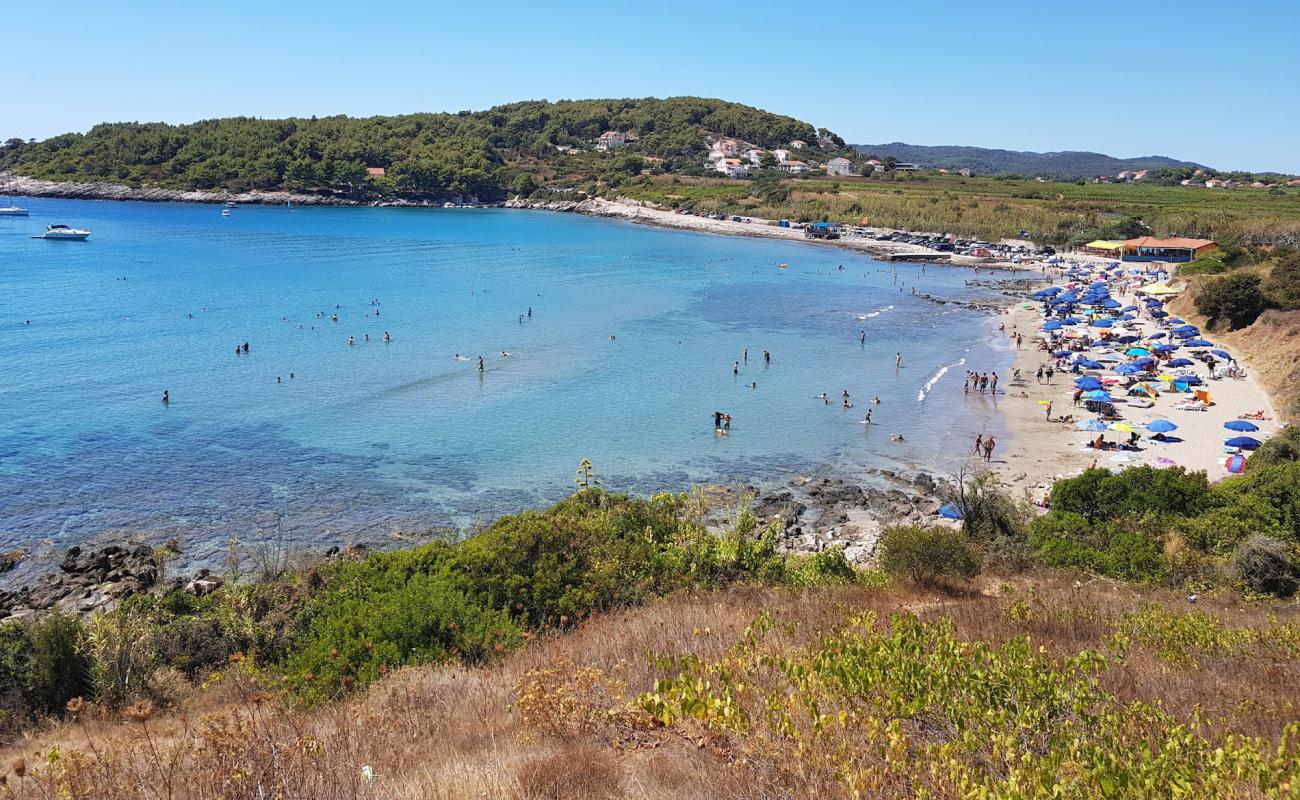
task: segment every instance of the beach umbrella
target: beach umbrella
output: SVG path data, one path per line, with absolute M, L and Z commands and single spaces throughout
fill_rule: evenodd
M 1175 358 L 1166 363 L 1168 367 L 1179 367 L 1190 366 L 1194 364 L 1194 362 L 1186 358 Z
M 1157 419 L 1150 422 L 1145 425 L 1146 429 L 1154 433 L 1167 433 L 1175 430 L 1179 427 L 1174 423 L 1165 419 Z
M 960 520 L 963 516 L 961 511 L 955 504 L 949 503 L 940 508 L 937 513 L 944 518 L 955 520 Z
M 1135 305 L 1130 305 L 1125 307 L 1121 310 L 1125 312 L 1138 311 L 1139 307 Z
M 1049 320 L 1044 324 L 1043 329 L 1046 331 L 1051 331 L 1060 330 L 1063 326 L 1061 322 L 1057 320 Z
M 1240 474 L 1245 471 L 1247 460 L 1244 455 L 1239 453 L 1228 457 L 1223 464 L 1229 473 Z
M 1164 332 L 1158 332 L 1150 335 L 1146 338 L 1153 340 L 1162 339 L 1168 335 Z
M 1229 353 L 1223 350 L 1219 349 L 1214 349 L 1210 351 L 1214 355 L 1220 358 L 1228 360 L 1233 360 Z
M 1225 446 L 1248 450 L 1254 450 L 1259 447 L 1262 443 L 1258 440 L 1248 436 L 1239 436 L 1228 439 L 1224 441 Z
M 1171 352 L 1179 349 L 1179 345 L 1169 344 L 1162 344 L 1154 347 L 1154 351 L 1159 352 Z
M 1131 387 L 1128 391 L 1128 395 L 1146 395 L 1152 397 L 1158 397 L 1158 390 L 1149 384 L 1145 383 L 1139 383 Z
M 1107 392 L 1098 388 L 1097 390 L 1088 391 L 1084 396 L 1091 400 L 1108 401 L 1112 400 L 1112 396 Z
M 1101 318 L 1094 321 L 1090 324 L 1094 327 L 1103 328 L 1109 328 L 1114 326 L 1114 320 L 1107 318 Z
M 1240 419 L 1236 419 L 1224 423 L 1224 428 L 1238 432 L 1252 432 L 1260 430 L 1258 426 L 1249 421 Z
M 1086 391 L 1100 389 L 1102 384 L 1097 378 L 1090 376 L 1075 379 L 1075 387 Z
M 1128 344 L 1139 341 L 1140 337 L 1132 335 L 1126 335 L 1117 338 L 1116 341 L 1122 344 Z
M 1130 424 L 1117 422 L 1115 423 L 1111 423 L 1109 427 L 1112 430 L 1123 432 L 1134 432 L 1134 428 Z
M 1125 375 L 1131 375 L 1145 371 L 1141 367 L 1135 364 L 1121 364 L 1115 368 L 1116 374 Z
M 1167 317 L 1168 313 L 1164 311 L 1160 310 L 1149 312 L 1152 317 L 1157 319 Z
M 1064 324 L 1069 325 L 1075 325 L 1080 324 L 1081 320 L 1073 316 L 1066 316 L 1061 320 Z
M 1078 358 L 1075 363 L 1086 369 L 1103 369 L 1104 366 L 1101 362 L 1085 358 Z
M 1175 332 L 1189 330 L 1195 333 L 1199 333 L 1199 329 L 1195 326 L 1190 324 L 1181 324 L 1174 328 Z
M 1053 353 L 1053 357 L 1060 358 L 1068 357 L 1072 352 L 1068 350 L 1058 350 Z
M 1091 432 L 1102 432 L 1108 429 L 1104 421 L 1097 419 L 1086 419 L 1077 423 L 1076 426 L 1079 430 Z
M 1122 304 L 1117 301 L 1108 298 L 1104 300 L 1101 304 L 1104 308 L 1111 309 L 1117 309 L 1122 307 Z
M 1198 338 L 1187 341 L 1185 344 L 1190 347 L 1207 347 L 1205 348 L 1213 347 L 1212 343 L 1203 339 Z
M 1135 356 L 1146 356 L 1150 354 L 1150 351 L 1144 348 L 1135 347 L 1128 349 L 1125 353 L 1126 355 Z

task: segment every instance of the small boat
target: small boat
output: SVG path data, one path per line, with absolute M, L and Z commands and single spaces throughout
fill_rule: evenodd
M 14 205 L 0 207 L 0 216 L 21 217 L 25 217 L 29 216 L 29 212 L 27 208 Z
M 231 209 L 239 207 L 234 201 L 229 201 L 224 204 L 226 208 Z
M 91 234 L 91 230 L 73 228 L 67 225 L 59 224 L 49 224 L 44 234 L 33 235 L 32 238 L 36 238 L 60 240 L 72 240 L 79 241 L 87 239 Z
M 786 263 L 780 263 L 776 266 L 780 269 L 786 269 L 788 268 L 788 264 Z
M 231 213 L 230 208 L 223 208 L 221 212 L 221 216 L 226 217 L 230 217 Z

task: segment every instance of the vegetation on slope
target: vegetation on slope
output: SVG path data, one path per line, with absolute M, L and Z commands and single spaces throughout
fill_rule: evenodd
M 828 221 L 978 237 L 994 241 L 1027 231 L 1033 241 L 1058 245 L 1083 243 L 1098 238 L 1127 238 L 1144 235 L 1198 236 L 1229 244 L 1300 244 L 1300 189 L 1216 191 L 1191 187 L 1132 184 L 1046 183 L 1024 179 L 900 173 L 882 178 L 770 178 L 745 182 L 672 176 L 646 177 L 623 182 L 615 191 L 623 197 L 702 212 L 733 214 L 802 221 Z
M 66 134 L 35 143 L 11 138 L 0 151 L 0 168 L 43 179 L 97 181 L 180 189 L 286 189 L 335 193 L 357 197 L 386 194 L 499 199 L 508 191 L 530 188 L 530 180 L 557 170 L 595 174 L 627 168 L 627 155 L 660 157 L 671 164 L 703 161 L 708 135 L 728 135 L 773 148 L 797 138 L 816 139 L 816 130 L 807 123 L 747 106 L 706 98 L 640 99 L 518 102 L 484 111 L 353 118 L 343 116 L 283 119 L 226 118 L 181 125 L 158 123 L 118 123 L 98 125 L 85 134 Z M 640 138 L 621 155 L 588 153 L 575 160 L 561 154 L 556 146 L 590 147 L 593 139 L 609 129 L 636 132 Z M 386 168 L 383 178 L 368 177 L 368 167 Z

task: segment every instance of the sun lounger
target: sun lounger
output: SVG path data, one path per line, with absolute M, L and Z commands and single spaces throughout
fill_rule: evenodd
M 1184 402 L 1172 407 L 1178 410 L 1191 411 L 1208 411 L 1209 406 L 1196 402 Z

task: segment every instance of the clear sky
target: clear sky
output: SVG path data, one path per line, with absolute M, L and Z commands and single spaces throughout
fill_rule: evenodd
M 6 2 L 0 16 L 0 137 L 44 137 L 110 120 L 186 122 L 218 116 L 362 115 L 476 109 L 520 99 L 698 95 L 744 102 L 830 128 L 854 143 L 962 144 L 1030 150 L 1095 150 L 1123 157 L 1161 153 L 1222 168 L 1300 172 L 1300 0 L 1071 1 L 927 0 L 843 3 L 747 2 L 440 2 L 259 0 L 190 1 L 62 0 L 58 3 Z

